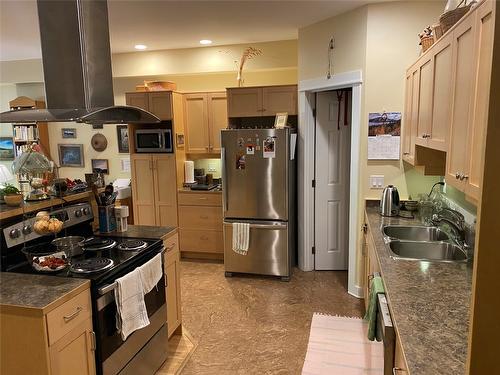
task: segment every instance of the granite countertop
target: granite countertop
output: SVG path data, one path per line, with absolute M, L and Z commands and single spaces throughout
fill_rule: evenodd
M 132 225 L 128 225 L 128 229 L 126 232 L 122 232 L 96 233 L 96 235 L 111 237 L 132 238 L 159 239 L 162 239 L 171 233 L 177 230 L 177 227 L 161 226 Z
M 5 272 L 0 273 L 0 303 L 2 310 L 14 309 L 37 309 L 42 315 L 55 308 L 84 290 L 90 288 L 90 281 L 86 279 L 74 278 L 56 277 L 51 275 L 31 274 L 24 274 Z
M 366 209 L 370 229 L 374 241 L 392 317 L 400 338 L 410 374 L 417 375 L 453 375 L 464 374 L 467 356 L 469 319 L 473 269 L 471 263 L 466 264 L 399 260 L 390 259 L 390 249 L 385 243 L 380 229 L 383 225 L 394 224 L 416 224 L 417 220 L 400 218 L 389 218 L 380 216 L 377 203 L 368 201 Z

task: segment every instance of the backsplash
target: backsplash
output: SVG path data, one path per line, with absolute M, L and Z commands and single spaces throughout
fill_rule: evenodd
M 201 168 L 205 169 L 205 174 L 209 174 L 209 173 L 213 174 L 213 178 L 221 178 L 221 159 L 217 159 L 213 158 L 215 159 L 202 159 L 194 160 L 194 166 L 197 170 Z

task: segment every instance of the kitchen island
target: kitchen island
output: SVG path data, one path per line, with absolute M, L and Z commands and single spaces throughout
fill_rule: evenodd
M 374 244 L 377 261 L 379 265 L 391 314 L 403 351 L 409 374 L 435 374 L 448 375 L 465 374 L 467 354 L 469 318 L 473 270 L 471 263 L 449 263 L 392 259 L 389 247 L 384 241 L 381 228 L 386 225 L 418 225 L 417 220 L 394 217 L 381 217 L 378 202 L 368 201 L 366 206 L 367 222 Z

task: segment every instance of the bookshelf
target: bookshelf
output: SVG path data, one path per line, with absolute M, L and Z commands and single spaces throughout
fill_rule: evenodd
M 19 156 L 22 152 L 26 151 L 31 144 L 36 143 L 40 145 L 44 154 L 50 158 L 50 148 L 47 122 L 39 122 L 37 123 L 14 123 L 12 124 L 15 149 L 15 157 Z M 11 110 L 40 109 L 45 108 L 45 102 L 38 100 L 34 100 L 25 96 L 21 96 L 9 102 L 9 106 Z

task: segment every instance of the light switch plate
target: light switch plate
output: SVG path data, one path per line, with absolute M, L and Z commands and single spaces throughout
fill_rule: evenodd
M 370 181 L 369 179 L 370 188 L 373 189 L 380 189 L 384 188 L 384 175 L 370 175 Z

